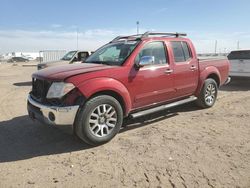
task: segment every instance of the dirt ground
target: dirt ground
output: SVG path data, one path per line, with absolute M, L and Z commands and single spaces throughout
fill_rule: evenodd
M 26 97 L 31 88 L 31 74 L 37 69 L 33 67 L 26 67 L 1 64 L 0 69 L 0 187 L 125 187 L 204 187 L 250 187 L 250 80 L 235 80 L 229 85 L 221 88 L 216 105 L 212 109 L 201 110 L 191 104 L 176 108 L 166 112 L 159 113 L 142 118 L 126 122 L 127 127 L 121 130 L 119 134 L 110 142 L 102 146 L 93 148 L 88 146 L 68 133 L 66 129 L 60 129 L 31 121 L 27 116 L 26 105 Z

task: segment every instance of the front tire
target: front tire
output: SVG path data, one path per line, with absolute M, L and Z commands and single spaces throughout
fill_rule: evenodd
M 114 98 L 110 96 L 106 95 L 102 95 L 93 98 L 86 102 L 83 107 L 79 112 L 76 120 L 75 129 L 77 136 L 85 142 L 89 144 L 94 146 L 103 144 L 111 140 L 119 131 L 121 127 L 123 120 L 123 111 L 121 106 L 119 102 Z
M 205 80 L 204 84 L 196 102 L 197 105 L 203 108 L 209 108 L 213 106 L 217 98 L 218 88 L 216 81 L 213 79 L 209 78 Z

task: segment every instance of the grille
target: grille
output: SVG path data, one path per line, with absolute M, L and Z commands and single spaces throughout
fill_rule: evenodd
M 35 99 L 36 100 L 40 102 L 45 102 L 47 93 L 51 85 L 51 82 L 50 82 L 46 80 L 42 80 L 34 78 L 32 80 L 32 95 Z

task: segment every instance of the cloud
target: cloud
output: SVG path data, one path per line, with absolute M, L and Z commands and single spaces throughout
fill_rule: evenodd
M 162 8 L 156 9 L 152 11 L 152 15 L 160 14 L 165 12 L 169 9 L 165 7 Z
M 76 49 L 77 43 L 77 34 L 75 28 L 70 31 L 56 30 L 42 30 L 38 31 L 32 30 L 0 30 L 0 45 L 1 43 L 0 54 L 3 53 L 18 51 L 29 52 L 37 52 L 41 50 L 72 50 Z M 215 44 L 215 40 L 217 40 L 217 51 L 226 52 L 233 50 L 237 48 L 237 43 L 239 40 L 241 49 L 250 48 L 250 33 L 246 32 L 239 32 L 215 33 L 205 32 L 189 31 L 188 35 L 194 43 L 195 46 L 198 53 L 203 53 L 214 52 Z M 78 41 L 79 49 L 86 50 L 94 50 L 105 44 L 110 41 L 114 38 L 119 35 L 131 35 L 136 33 L 136 28 L 126 29 L 100 29 L 96 29 L 88 30 L 83 30 L 79 29 L 78 34 Z M 154 31 L 154 29 L 149 29 L 141 28 L 139 33 L 143 33 L 149 30 Z
M 0 30 L 0 44 L 2 44 L 0 50 L 0 54 L 9 52 L 20 51 L 37 52 L 43 50 L 55 49 L 72 50 L 76 49 L 77 43 L 77 34 L 76 30 L 70 31 L 65 31 L 43 30 L 38 31 L 22 30 Z M 136 33 L 136 29 L 125 30 L 111 29 L 94 29 L 92 30 L 78 31 L 78 41 L 79 49 L 86 50 L 94 50 L 105 44 L 110 41 L 114 38 L 119 35 L 130 35 Z
M 51 30 L 43 31 L 38 31 L 16 30 L 9 30 L 1 31 L 0 29 L 0 39 L 1 49 L 0 53 L 3 53 L 17 51 L 21 51 L 36 52 L 41 50 L 54 49 L 60 49 L 71 50 L 76 49 L 77 43 L 77 36 L 76 32 L 72 31 L 68 32 L 64 31 L 49 31 Z M 105 32 L 98 31 L 94 31 L 88 30 L 90 31 L 80 32 L 79 31 L 78 38 L 79 49 L 88 50 L 93 50 L 97 48 L 111 40 L 113 36 L 110 35 L 110 32 L 104 31 Z
M 168 10 L 165 6 L 164 8 L 159 9 L 155 12 L 159 13 L 162 13 L 167 11 Z
M 193 31 L 189 33 L 189 36 L 192 40 L 195 46 L 198 53 L 211 53 L 215 52 L 215 42 L 217 39 L 217 52 L 229 52 L 237 49 L 237 44 L 239 40 L 240 44 L 240 49 L 249 49 L 250 47 L 250 33 L 248 32 L 229 32 L 225 33 L 221 32 L 197 32 Z
M 54 28 L 61 28 L 63 26 L 60 24 L 52 24 L 51 27 Z

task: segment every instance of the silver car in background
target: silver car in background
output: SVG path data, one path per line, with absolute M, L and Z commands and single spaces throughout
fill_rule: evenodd
M 229 53 L 228 58 L 230 62 L 231 66 L 231 68 L 229 74 L 232 77 L 249 77 L 250 79 L 250 50 L 236 50 L 238 51 L 233 51 Z
M 85 61 L 93 52 L 89 51 L 70 51 L 64 55 L 60 60 L 56 61 L 47 62 L 43 63 L 39 63 L 37 66 L 38 71 L 39 70 L 50 67 L 55 66 L 65 65 L 67 64 L 80 63 Z

